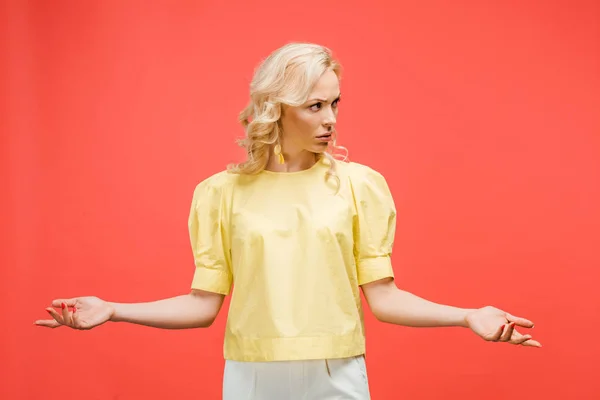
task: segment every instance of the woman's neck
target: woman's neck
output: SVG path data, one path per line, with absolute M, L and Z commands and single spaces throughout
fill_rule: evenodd
M 297 172 L 311 168 L 318 160 L 318 155 L 312 152 L 306 151 L 302 151 L 293 155 L 283 152 L 284 160 L 285 160 L 284 164 L 279 164 L 277 156 L 271 150 L 269 160 L 265 169 L 274 172 Z

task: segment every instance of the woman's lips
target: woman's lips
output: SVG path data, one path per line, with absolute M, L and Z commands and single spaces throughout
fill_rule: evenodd
M 326 134 L 325 134 L 317 136 L 316 139 L 323 142 L 329 142 L 332 138 L 332 134 L 330 133 Z

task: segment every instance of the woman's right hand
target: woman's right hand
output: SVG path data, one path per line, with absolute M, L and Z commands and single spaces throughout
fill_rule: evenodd
M 57 299 L 52 302 L 52 307 L 45 308 L 53 319 L 47 320 L 39 320 L 35 321 L 35 325 L 52 328 L 56 328 L 64 325 L 74 329 L 87 330 L 102 324 L 110 320 L 114 313 L 114 309 L 109 303 L 98 298 L 89 296 L 91 297 L 81 297 L 69 299 Z M 55 311 L 56 307 L 60 312 Z

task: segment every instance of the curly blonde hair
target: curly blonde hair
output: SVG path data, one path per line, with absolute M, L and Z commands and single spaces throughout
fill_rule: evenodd
M 277 142 L 282 132 L 280 121 L 283 105 L 300 106 L 306 102 L 312 88 L 325 71 L 330 69 L 335 72 L 339 79 L 341 75 L 341 65 L 334 59 L 330 50 L 323 46 L 310 43 L 289 43 L 271 53 L 257 68 L 250 85 L 250 102 L 239 115 L 239 120 L 245 130 L 245 137 L 239 140 L 237 144 L 246 149 L 247 159 L 243 162 L 227 166 L 230 172 L 242 174 L 256 174 L 265 169 L 270 156 L 271 146 Z M 324 156 L 330 161 L 330 167 L 325 178 L 332 177 L 337 180 L 335 159 L 347 160 L 347 149 L 336 144 L 337 134 L 335 130 L 328 151 L 318 155 L 319 159 Z M 339 155 L 339 150 L 345 151 L 344 155 Z

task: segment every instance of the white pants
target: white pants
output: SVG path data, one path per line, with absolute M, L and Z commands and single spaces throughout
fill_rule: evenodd
M 338 359 L 272 362 L 241 362 L 226 360 L 223 384 L 223 400 L 369 400 L 370 396 L 364 355 L 354 357 Z

